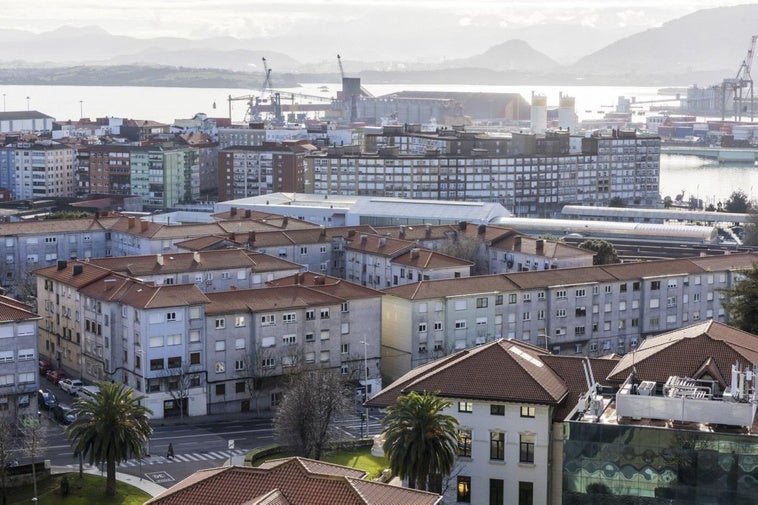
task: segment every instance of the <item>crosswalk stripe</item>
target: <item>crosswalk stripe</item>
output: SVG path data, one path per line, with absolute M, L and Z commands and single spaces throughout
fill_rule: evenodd
M 197 461 L 200 459 L 191 454 L 183 454 L 184 457 L 189 459 L 193 461 Z
M 193 453 L 190 455 L 198 458 L 204 461 L 204 460 L 215 459 L 206 455 L 195 453 Z

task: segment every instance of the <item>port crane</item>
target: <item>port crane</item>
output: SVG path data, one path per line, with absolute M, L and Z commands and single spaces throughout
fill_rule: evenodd
M 264 72 L 264 80 L 260 90 L 257 95 L 247 95 L 236 97 L 228 96 L 229 108 L 229 116 L 231 120 L 232 113 L 231 109 L 233 101 L 246 101 L 248 105 L 244 118 L 245 122 L 258 121 L 262 121 L 262 104 L 270 101 L 273 111 L 275 124 L 284 124 L 281 108 L 280 94 L 274 90 L 271 85 L 271 75 L 272 69 L 268 67 L 266 58 L 262 56 L 262 61 Z M 265 97 L 270 94 L 270 99 Z
M 747 114 L 749 109 L 750 120 L 753 121 L 754 117 L 754 102 L 753 79 L 751 75 L 751 69 L 754 52 L 758 35 L 753 35 L 751 39 L 751 43 L 746 56 L 739 68 L 736 77 L 724 79 L 722 83 L 722 120 L 724 120 L 726 115 L 726 107 L 727 95 L 731 95 L 733 103 L 732 110 L 736 121 L 741 121 L 743 114 Z

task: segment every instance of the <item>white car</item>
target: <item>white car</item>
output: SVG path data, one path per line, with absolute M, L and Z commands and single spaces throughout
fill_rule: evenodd
M 75 379 L 66 378 L 61 380 L 59 384 L 60 389 L 67 392 L 72 395 L 76 395 L 79 391 L 83 384 L 81 380 Z

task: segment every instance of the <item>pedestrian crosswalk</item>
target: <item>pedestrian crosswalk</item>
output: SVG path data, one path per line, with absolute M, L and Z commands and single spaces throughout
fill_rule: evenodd
M 232 456 L 239 456 L 244 454 L 249 451 L 243 449 L 237 449 L 229 451 L 211 451 L 199 453 L 178 453 L 174 454 L 173 458 L 167 458 L 164 456 L 153 455 L 144 457 L 141 461 L 138 459 L 131 459 L 122 462 L 117 465 L 118 468 L 168 464 L 178 462 L 193 462 L 215 460 L 227 460 Z M 83 468 L 100 468 L 96 465 L 91 465 L 85 463 Z M 69 468 L 78 468 L 78 463 L 66 465 Z

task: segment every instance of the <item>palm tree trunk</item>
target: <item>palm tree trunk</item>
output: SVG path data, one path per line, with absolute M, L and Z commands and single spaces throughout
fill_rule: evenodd
M 106 463 L 106 496 L 115 496 L 116 492 L 116 466 L 115 459 L 108 459 Z

